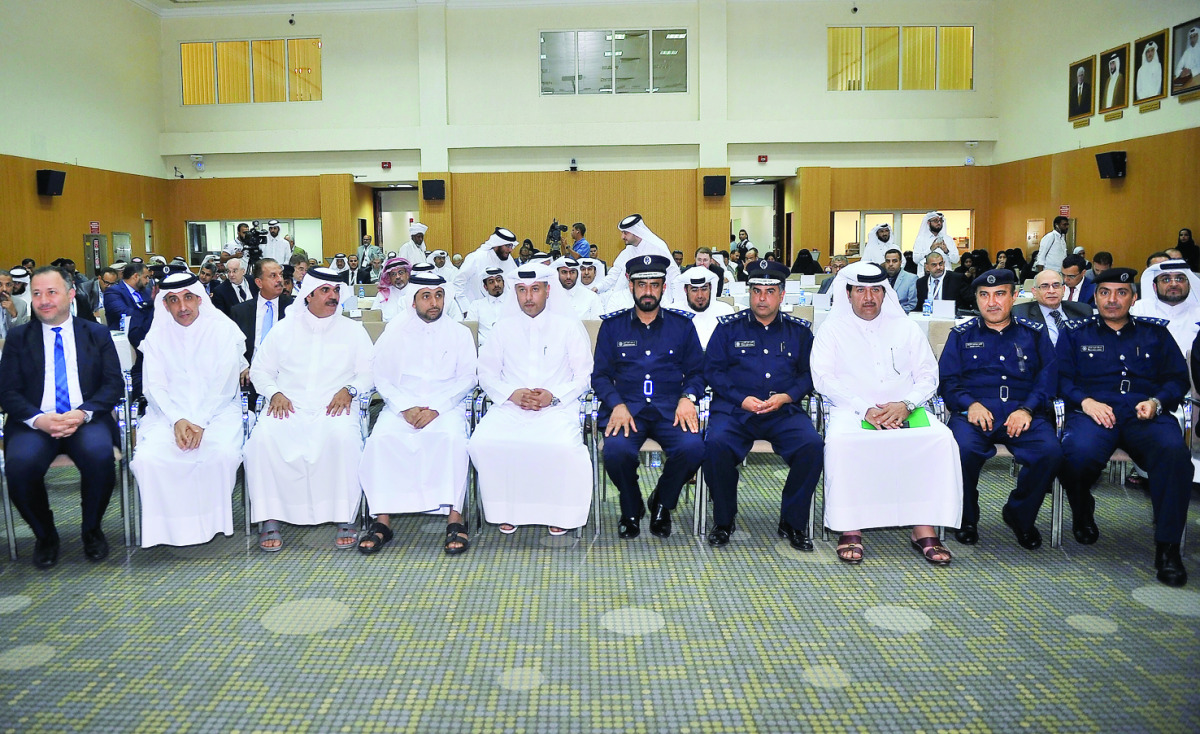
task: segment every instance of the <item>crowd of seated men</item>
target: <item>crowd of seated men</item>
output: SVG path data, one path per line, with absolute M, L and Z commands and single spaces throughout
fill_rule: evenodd
M 1194 347 L 1200 318 L 1200 283 L 1183 251 L 1154 253 L 1143 273 L 1070 254 L 1035 275 L 1032 301 L 1018 304 L 1017 272 L 991 266 L 968 283 L 942 281 L 949 257 L 935 249 L 925 256 L 923 298 L 947 298 L 977 313 L 954 326 L 939 359 L 900 299 L 892 263 L 840 262 L 823 288 L 832 306 L 820 330 L 784 307 L 789 267 L 765 258 L 741 264 L 749 306 L 737 312 L 717 299 L 725 270 L 704 247 L 690 268 L 635 214 L 618 226 L 626 246 L 611 267 L 592 257 L 510 256 L 516 237 L 501 227 L 452 272 L 441 264 L 379 258 L 362 244 L 391 309 L 387 327 L 375 344 L 356 320 L 343 317 L 355 283 L 335 256 L 331 267 L 260 257 L 249 265 L 232 256 L 194 271 L 183 262 L 131 262 L 84 279 L 67 259 L 0 270 L 0 406 L 5 414 L 5 474 L 11 501 L 35 535 L 34 564 L 54 567 L 61 545 L 43 478 L 55 456 L 67 455 L 81 471 L 83 553 L 98 562 L 110 552 L 100 524 L 116 481 L 112 447 L 120 441 L 112 411 L 127 389 L 111 330 L 123 330 L 135 351 L 133 391 L 144 403 L 131 469 L 142 499 L 142 546 L 196 544 L 233 531 L 231 493 L 241 464 L 263 552 L 283 550 L 282 524 L 335 524 L 332 548 L 376 555 L 393 539 L 392 516 L 416 513 L 448 516 L 442 549 L 451 556 L 468 551 L 471 533 L 463 515 L 470 464 L 477 468 L 483 516 L 505 534 L 529 524 L 558 536 L 587 523 L 595 490 L 591 455 L 584 443 L 580 402 L 594 403 L 604 468 L 619 493 L 619 538 L 636 539 L 648 514 L 651 535 L 668 538 L 680 491 L 699 472 L 712 493 L 713 523 L 707 543 L 724 547 L 736 538 L 739 467 L 756 441 L 766 441 L 789 467 L 781 489 L 777 532 L 799 551 L 813 550 L 808 521 L 816 485 L 824 476 L 825 526 L 838 533 L 837 557 L 852 566 L 869 558 L 864 529 L 911 527 L 910 543 L 921 561 L 944 567 L 954 559 L 936 529 L 947 526 L 962 545 L 978 543 L 994 519 L 981 516 L 977 487 L 984 462 L 1004 445 L 1020 469 L 999 518 L 1023 549 L 1039 549 L 1038 512 L 1057 478 L 1070 504 L 1074 540 L 1088 546 L 1100 537 L 1092 488 L 1117 448 L 1131 456 L 1151 499 L 1157 579 L 1181 587 L 1187 578 L 1180 553 L 1195 469 L 1178 414 L 1200 369 Z M 655 486 L 643 500 L 637 458 L 649 439 L 666 460 Z M 241 408 L 243 391 L 262 397 L 263 409 L 246 439 Z M 478 388 L 491 405 L 471 430 L 463 406 Z M 383 404 L 370 438 L 362 427 L 361 406 L 373 392 Z M 372 514 L 363 533 L 356 523 L 363 494 Z M 821 432 L 804 400 L 820 403 Z M 584 324 L 602 314 L 593 343 Z M 530 471 L 529 445 L 538 445 L 537 471 Z M 479 320 L 477 339 L 461 321 Z

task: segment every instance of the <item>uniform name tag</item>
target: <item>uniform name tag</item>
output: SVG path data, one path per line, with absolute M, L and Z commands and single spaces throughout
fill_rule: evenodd
M 620 347 L 637 347 L 637 340 L 631 340 L 629 341 L 618 341 L 617 346 Z
M 1104 352 L 1104 345 L 1081 345 L 1081 352 Z
M 735 342 L 735 347 L 739 348 L 746 347 L 755 347 L 755 340 L 740 340 Z
M 983 348 L 986 344 L 983 342 L 967 342 L 964 347 L 968 349 L 979 348 Z

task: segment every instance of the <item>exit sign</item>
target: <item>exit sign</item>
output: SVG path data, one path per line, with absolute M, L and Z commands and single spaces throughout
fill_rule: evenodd
M 1060 205 L 1059 212 L 1060 216 L 1065 216 L 1070 217 L 1070 205 Z
M 758 162 L 761 163 L 767 163 L 768 161 L 768 156 L 766 155 L 759 155 L 758 158 Z
M 389 161 L 383 161 L 381 164 L 382 169 L 385 170 L 390 170 L 391 166 L 391 162 Z

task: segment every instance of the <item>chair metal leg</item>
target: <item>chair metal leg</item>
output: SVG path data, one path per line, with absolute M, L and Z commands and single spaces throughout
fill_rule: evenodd
M 829 540 L 829 530 L 824 521 L 825 514 L 826 496 L 827 485 L 826 484 L 824 472 L 823 471 L 819 484 L 821 491 L 821 514 L 822 540 L 827 541 Z
M 244 512 L 244 527 L 246 536 L 250 536 L 251 532 L 251 504 L 244 464 L 241 469 L 242 477 L 241 484 L 242 488 Z
M 1062 520 L 1064 497 L 1064 492 L 1061 484 L 1059 480 L 1055 479 L 1052 485 L 1051 494 L 1051 547 L 1056 548 L 1061 547 L 1062 539 Z
M 119 464 L 121 487 L 121 507 L 123 519 L 124 540 L 126 548 L 130 546 L 136 531 L 135 524 L 132 516 L 134 511 L 133 501 L 130 495 L 129 466 L 130 456 L 130 433 L 132 429 L 128 387 L 126 393 L 126 398 L 118 408 L 118 417 L 120 421 L 120 437 L 122 458 Z
M 7 480 L 5 474 L 5 465 L 2 451 L 0 451 L 0 493 L 3 504 L 5 526 L 10 558 L 15 561 L 18 557 L 13 510 L 9 494 Z

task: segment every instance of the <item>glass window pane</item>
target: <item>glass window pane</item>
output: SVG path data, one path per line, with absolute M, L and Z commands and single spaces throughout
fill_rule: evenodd
M 541 33 L 541 55 L 541 93 L 545 95 L 564 94 L 575 94 L 575 31 Z
M 649 45 L 650 35 L 648 30 L 626 30 L 613 33 L 613 57 L 616 74 L 615 75 L 616 93 L 646 93 L 650 91 L 650 76 Z
M 866 27 L 864 31 L 864 88 L 868 90 L 895 90 L 899 88 L 899 27 Z
M 862 29 L 858 27 L 832 27 L 827 29 L 828 51 L 828 91 L 844 91 L 861 89 L 862 43 Z
M 251 102 L 249 55 L 249 42 L 245 41 L 216 42 L 218 104 L 247 103 Z
M 578 94 L 613 93 L 613 84 L 612 31 L 579 31 L 577 35 L 578 73 Z
M 216 100 L 215 88 L 214 45 L 213 42 L 181 43 L 181 68 L 183 99 L 183 105 L 195 105 L 214 104 Z
M 287 100 L 287 77 L 286 48 L 284 40 L 256 40 L 251 43 L 253 71 L 253 94 L 254 102 L 283 102 Z
M 936 88 L 936 27 L 904 27 L 902 34 L 902 88 L 906 90 L 932 90 Z
M 291 72 L 291 82 L 289 86 L 289 101 L 318 101 L 322 99 L 321 82 L 321 40 L 314 38 L 287 39 L 288 63 Z
M 654 58 L 653 67 L 652 90 L 659 93 L 687 91 L 687 33 L 685 29 L 653 31 L 651 51 Z
M 939 27 L 939 88 L 943 90 L 973 90 L 973 27 Z

